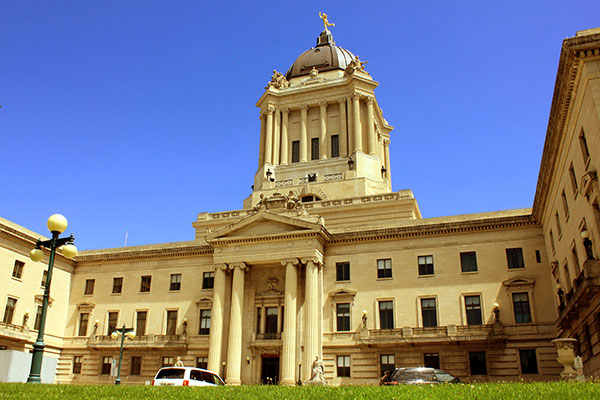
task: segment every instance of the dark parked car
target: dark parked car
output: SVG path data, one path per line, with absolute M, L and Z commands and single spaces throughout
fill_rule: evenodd
M 385 372 L 380 381 L 380 385 L 416 384 L 429 384 L 452 383 L 457 383 L 461 382 L 458 378 L 443 370 L 424 367 L 411 367 L 409 368 L 396 368 Z

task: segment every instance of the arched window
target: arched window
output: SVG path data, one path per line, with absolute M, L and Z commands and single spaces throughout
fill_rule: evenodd
M 315 195 L 306 195 L 301 198 L 301 202 L 308 202 L 319 201 L 322 199 Z

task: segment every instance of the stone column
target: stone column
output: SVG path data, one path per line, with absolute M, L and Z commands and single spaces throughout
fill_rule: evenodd
M 264 164 L 272 164 L 273 137 L 273 116 L 274 108 L 270 106 L 267 108 L 266 119 L 266 127 L 265 150 L 265 156 Z
M 258 169 L 262 168 L 264 166 L 264 162 L 265 140 L 265 117 L 263 113 L 259 113 L 260 125 L 260 132 L 259 153 L 259 164 Z
M 374 106 L 373 108 L 374 100 L 370 95 L 367 99 L 367 129 L 369 148 L 369 154 L 375 156 L 377 153 L 377 138 L 375 134 L 374 127 Z
M 320 340 L 319 335 L 323 334 L 319 330 L 320 325 L 318 320 L 319 312 L 318 308 L 320 298 L 318 293 L 319 283 L 319 269 L 321 264 L 320 260 L 311 258 L 302 260 L 306 266 L 305 297 L 305 329 L 304 348 L 303 375 L 306 379 L 310 378 L 311 366 L 316 357 L 321 355 L 319 347 Z
M 281 113 L 279 109 L 275 109 L 274 130 L 273 153 L 272 155 L 273 159 L 273 165 L 279 165 L 280 144 L 281 136 L 280 125 L 281 117 Z
M 346 100 L 347 119 L 348 119 L 347 129 L 348 147 L 348 155 L 352 155 L 356 150 L 354 142 L 353 133 L 354 132 L 353 125 L 353 116 L 352 118 L 353 113 L 351 113 L 352 107 L 352 100 L 349 96 Z
M 384 146 L 384 157 L 385 167 L 387 170 L 387 178 L 391 183 L 391 171 L 390 164 L 389 147 L 390 141 L 389 139 L 385 139 L 383 140 Z
M 327 102 L 319 102 L 320 110 L 320 159 L 328 159 L 328 154 L 327 131 Z
M 211 325 L 209 341 L 208 370 L 212 371 L 218 374 L 222 373 L 221 368 L 222 346 L 223 324 L 224 307 L 226 286 L 226 274 L 225 269 L 228 267 L 224 264 L 215 266 L 215 270 L 213 295 L 211 315 Z
M 307 130 L 308 118 L 308 105 L 301 105 L 301 127 L 300 150 L 300 162 L 306 162 L 308 159 L 308 147 L 309 147 Z
M 352 95 L 353 101 L 353 129 L 354 145 L 355 151 L 362 151 L 362 134 L 360 120 L 360 95 L 356 93 Z
M 285 278 L 285 306 L 284 319 L 283 340 L 281 364 L 281 385 L 295 385 L 296 359 L 296 341 L 297 329 L 296 325 L 297 295 L 297 283 L 298 279 L 297 272 L 298 259 L 282 260 L 282 265 L 286 265 Z
M 339 109 L 339 138 L 340 156 L 344 156 L 348 155 L 348 142 L 347 138 L 346 117 L 346 109 L 345 107 L 346 99 L 338 99 Z
M 288 126 L 289 108 L 282 108 L 281 140 L 280 165 L 287 165 L 288 161 Z
M 230 323 L 229 332 L 227 356 L 227 375 L 226 383 L 232 385 L 240 385 L 241 381 L 242 333 L 243 310 L 245 271 L 247 267 L 245 263 L 230 264 L 230 268 L 233 269 L 233 277 L 231 301 Z

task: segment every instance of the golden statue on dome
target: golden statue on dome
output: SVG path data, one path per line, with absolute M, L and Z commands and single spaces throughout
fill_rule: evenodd
M 323 21 L 324 27 L 327 32 L 328 30 L 328 26 L 335 26 L 335 24 L 334 23 L 330 23 L 328 20 L 327 14 L 319 12 L 319 16 Z

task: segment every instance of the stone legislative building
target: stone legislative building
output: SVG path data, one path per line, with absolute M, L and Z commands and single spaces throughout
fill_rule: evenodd
M 113 360 L 118 358 L 119 342 L 111 339 L 111 332 L 124 325 L 135 329 L 135 339 L 126 339 L 121 376 L 124 384 L 144 384 L 163 366 L 172 365 L 179 355 L 186 366 L 200 366 L 219 373 L 232 385 L 271 382 L 290 386 L 310 379 L 313 361 L 321 359 L 328 384 L 376 384 L 384 371 L 395 366 L 440 366 L 464 381 L 524 380 L 557 380 L 561 371 L 553 338 L 577 338 L 575 353 L 582 355 L 585 374 L 600 374 L 600 224 L 598 172 L 600 165 L 600 28 L 583 31 L 563 42 L 546 140 L 533 208 L 423 219 L 411 190 L 392 191 L 390 155 L 393 126 L 385 119 L 376 96 L 377 83 L 356 54 L 336 45 L 327 24 L 313 47 L 298 56 L 285 75 L 276 71 L 257 103 L 260 115 L 258 163 L 252 192 L 239 210 L 199 214 L 193 225 L 196 234 L 191 241 L 80 252 L 74 261 L 58 255 L 52 286 L 46 333 L 46 356 L 57 359 L 56 383 L 113 383 Z M 27 352 L 35 340 L 47 257 L 37 264 L 27 257 L 40 235 L 0 218 L 0 349 Z

